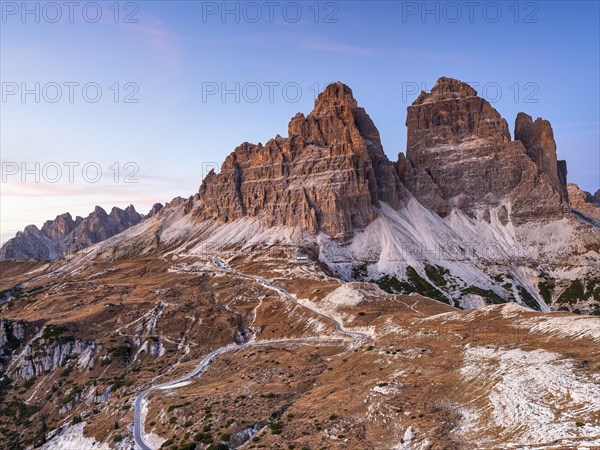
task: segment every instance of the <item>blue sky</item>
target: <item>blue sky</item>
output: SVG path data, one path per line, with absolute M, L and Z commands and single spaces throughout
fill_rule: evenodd
M 406 144 L 406 107 L 417 97 L 419 88 L 429 89 L 441 75 L 468 81 L 506 118 L 512 131 L 518 111 L 550 120 L 554 128 L 559 157 L 568 161 L 569 180 L 592 192 L 600 186 L 599 2 L 481 2 L 471 12 L 463 2 L 428 2 L 424 16 L 423 2 L 279 2 L 271 12 L 266 2 L 228 4 L 227 9 L 240 12 L 223 15 L 222 2 L 120 2 L 116 18 L 113 2 L 100 2 L 102 16 L 96 23 L 94 7 L 58 10 L 43 3 L 29 2 L 24 18 L 21 2 L 2 2 L 0 75 L 2 80 L 1 127 L 0 140 L 4 177 L 1 184 L 1 233 L 2 242 L 31 222 L 38 225 L 64 211 L 84 216 L 97 204 L 107 208 L 132 204 L 145 213 L 155 201 L 165 202 L 177 195 L 188 196 L 196 192 L 204 173 L 244 141 L 263 143 L 277 134 L 287 135 L 287 123 L 297 111 L 310 112 L 316 94 L 328 82 L 340 80 L 351 86 L 360 105 L 364 107 L 378 126 L 387 155 L 395 160 Z M 35 172 L 39 162 L 39 183 L 31 173 L 21 182 L 23 165 Z M 23 87 L 35 91 L 39 82 L 39 103 L 34 94 L 20 95 Z M 73 162 L 73 182 L 69 182 L 68 164 Z M 100 180 L 92 183 L 98 167 L 103 171 Z M 230 91 L 223 100 L 219 91 L 224 87 Z M 92 104 L 98 86 L 103 94 Z M 69 82 L 73 90 L 73 101 L 69 102 Z

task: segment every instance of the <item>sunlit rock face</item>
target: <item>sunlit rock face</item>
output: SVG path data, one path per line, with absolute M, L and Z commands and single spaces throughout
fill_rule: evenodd
M 210 173 L 203 182 L 199 192 L 201 204 L 201 216 L 227 222 L 246 216 L 260 216 L 264 226 L 301 226 L 313 234 L 321 231 L 335 237 L 343 237 L 363 228 L 375 219 L 380 200 L 398 209 L 406 200 L 407 194 L 393 165 L 384 154 L 378 130 L 364 109 L 358 106 L 350 88 L 340 82 L 329 85 L 317 98 L 313 111 L 306 117 L 300 112 L 289 122 L 287 139 L 279 136 L 268 141 L 265 145 L 244 143 L 228 156 L 218 174 Z

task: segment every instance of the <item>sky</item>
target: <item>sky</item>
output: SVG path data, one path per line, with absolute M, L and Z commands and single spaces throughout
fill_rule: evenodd
M 288 121 L 298 112 L 309 114 L 316 96 L 328 82 L 342 81 L 351 87 L 360 106 L 364 107 L 379 129 L 386 154 L 394 161 L 406 145 L 406 110 L 422 89 L 429 90 L 441 75 L 467 81 L 503 115 L 512 131 L 518 111 L 549 120 L 554 129 L 559 159 L 567 159 L 569 180 L 594 193 L 600 186 L 600 14 L 598 2 L 458 2 L 347 1 L 329 2 L 202 2 L 198 1 L 78 2 L 73 7 L 60 2 L 1 2 L 0 43 L 0 78 L 3 86 L 0 107 L 0 143 L 2 170 L 0 189 L 0 239 L 2 243 L 29 224 L 40 225 L 64 212 L 85 216 L 98 204 L 108 210 L 133 204 L 143 214 L 156 202 L 164 203 L 179 195 L 187 197 L 196 192 L 204 175 L 243 142 L 262 143 L 278 134 L 286 137 Z

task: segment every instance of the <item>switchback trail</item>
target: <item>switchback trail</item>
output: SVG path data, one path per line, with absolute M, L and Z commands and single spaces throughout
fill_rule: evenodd
M 152 392 L 157 390 L 172 389 L 187 385 L 193 378 L 201 376 L 214 358 L 228 352 L 242 350 L 251 346 L 270 345 L 284 343 L 302 343 L 316 345 L 320 343 L 340 340 L 340 338 L 309 337 L 305 338 L 287 338 L 267 340 L 253 340 L 240 344 L 231 344 L 216 349 L 205 356 L 193 370 L 177 379 L 149 387 L 140 393 L 134 400 L 134 441 L 139 450 L 155 450 L 153 446 L 144 440 L 142 413 L 144 399 Z M 266 288 L 274 290 L 297 305 L 310 311 L 319 317 L 329 321 L 333 324 L 337 332 L 356 341 L 362 341 L 370 337 L 367 333 L 346 330 L 339 321 L 317 310 L 298 301 L 297 298 L 282 288 L 270 284 L 264 279 L 257 276 L 245 274 L 232 268 L 218 259 L 213 257 L 212 263 L 220 270 L 246 278 L 252 279 Z

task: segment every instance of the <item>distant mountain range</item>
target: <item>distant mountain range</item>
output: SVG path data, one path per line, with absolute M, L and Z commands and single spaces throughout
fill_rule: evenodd
M 102 208 L 98 206 L 85 218 L 77 216 L 74 220 L 69 212 L 57 216 L 54 220 L 47 220 L 40 230 L 34 225 L 30 225 L 4 244 L 0 249 L 0 259 L 15 259 L 24 258 L 47 259 L 55 259 L 102 241 L 121 232 L 143 220 L 144 216 L 138 213 L 132 204 L 123 210 L 114 206 L 109 214 Z M 163 206 L 156 203 L 146 218 L 151 216 Z

